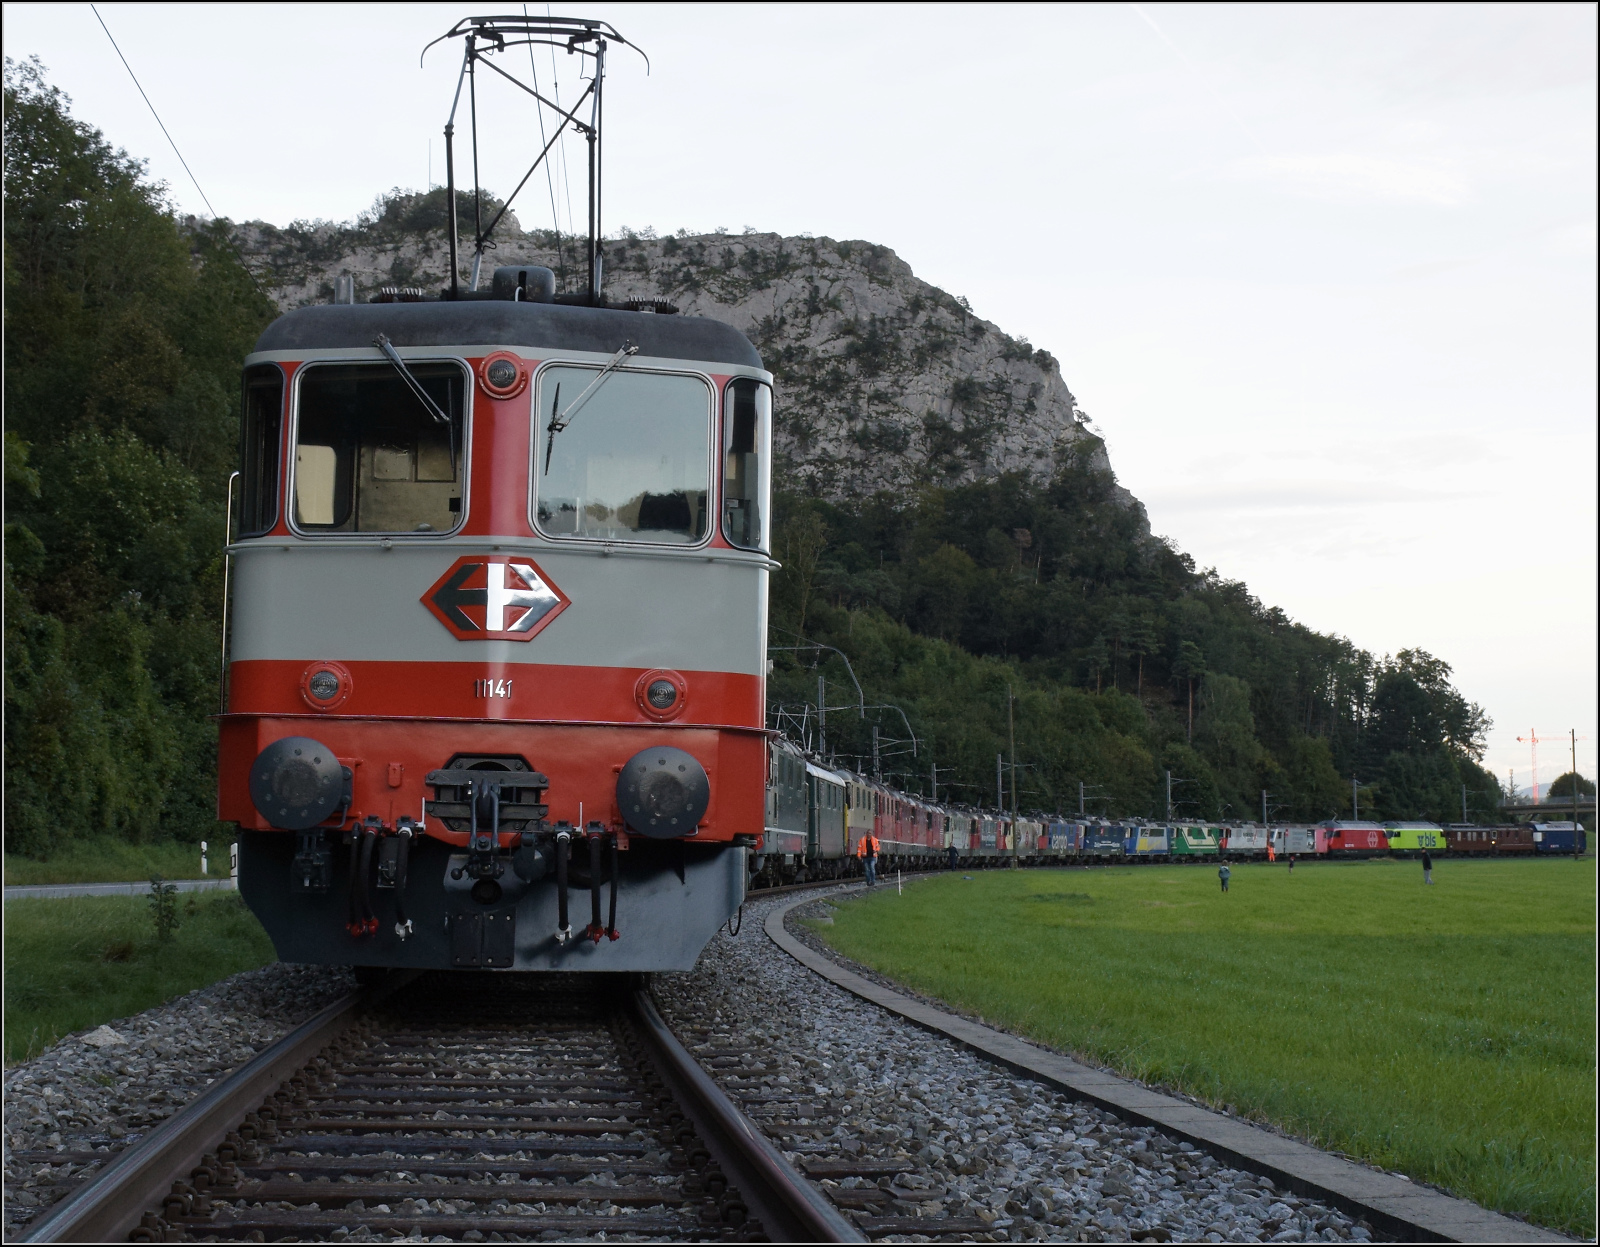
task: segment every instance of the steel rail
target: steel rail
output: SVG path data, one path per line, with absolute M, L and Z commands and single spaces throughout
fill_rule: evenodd
M 637 989 L 627 1001 L 637 1029 L 667 1087 L 746 1204 L 751 1217 L 759 1219 L 763 1229 L 772 1242 L 864 1242 L 868 1240 L 821 1192 L 791 1166 L 765 1134 L 741 1112 L 680 1042 L 663 1019 L 647 989 Z
M 746 904 L 765 898 L 795 892 L 838 886 L 864 886 L 864 878 L 858 875 L 822 880 L 817 880 L 747 889 L 745 899 Z M 949 872 L 941 868 L 908 871 L 902 876 L 905 881 Z M 892 879 L 887 885 L 880 876 L 878 887 L 892 886 Z
M 160 1208 L 175 1179 L 183 1179 L 240 1124 L 241 1119 L 352 1024 L 363 1007 L 398 988 L 416 974 L 395 976 L 379 987 L 353 993 L 330 1004 L 216 1084 L 121 1153 L 77 1191 L 61 1200 L 22 1237 L 27 1242 L 124 1242 L 149 1209 Z

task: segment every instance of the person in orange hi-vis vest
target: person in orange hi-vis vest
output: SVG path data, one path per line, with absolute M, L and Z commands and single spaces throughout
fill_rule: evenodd
M 867 886 L 874 886 L 876 881 L 876 871 L 877 861 L 880 850 L 880 841 L 869 831 L 860 837 L 857 846 L 857 856 L 864 861 L 865 878 Z

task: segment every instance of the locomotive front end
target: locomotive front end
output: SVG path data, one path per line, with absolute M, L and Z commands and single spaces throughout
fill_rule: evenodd
M 525 269 L 476 298 L 304 307 L 270 325 L 247 364 L 227 708 L 221 719 L 219 816 L 240 825 L 240 888 L 284 960 L 388 967 L 627 971 L 685 969 L 743 900 L 747 852 L 763 834 L 766 745 L 764 699 L 772 379 L 744 336 L 703 318 L 556 303 Z

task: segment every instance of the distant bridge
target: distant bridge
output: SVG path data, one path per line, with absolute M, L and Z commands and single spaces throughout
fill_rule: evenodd
M 1507 803 L 1498 808 L 1507 815 L 1541 815 L 1536 821 L 1574 821 L 1586 817 L 1594 817 L 1596 811 L 1595 797 L 1582 797 L 1576 805 L 1571 799 L 1545 800 L 1536 804 L 1530 800 Z

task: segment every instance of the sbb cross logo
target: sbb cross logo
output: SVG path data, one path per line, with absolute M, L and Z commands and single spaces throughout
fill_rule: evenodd
M 571 603 L 531 560 L 518 556 L 478 556 L 459 558 L 441 578 L 432 585 L 420 600 L 458 640 L 531 640 Z

